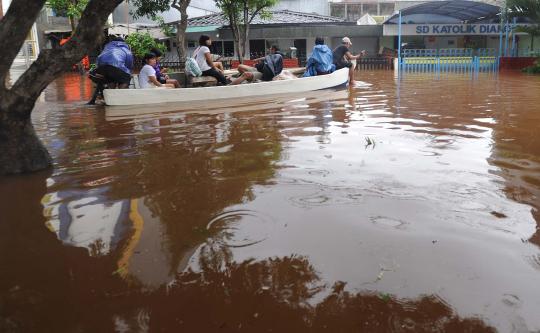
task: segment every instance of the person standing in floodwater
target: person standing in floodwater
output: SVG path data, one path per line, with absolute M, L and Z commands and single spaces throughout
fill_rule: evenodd
M 354 75 L 355 65 L 352 61 L 360 58 L 366 55 L 368 53 L 363 49 L 360 54 L 356 55 L 352 55 L 349 48 L 353 45 L 349 37 L 344 37 L 342 40 L 342 45 L 333 50 L 333 61 L 335 65 L 337 70 L 344 68 L 349 68 L 349 85 L 352 86 L 355 84 Z

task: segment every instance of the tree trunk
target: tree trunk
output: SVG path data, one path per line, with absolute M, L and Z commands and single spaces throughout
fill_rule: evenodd
M 71 39 L 60 48 L 42 51 L 36 61 L 21 76 L 9 90 L 5 84 L 11 65 L 44 4 L 45 0 L 28 1 L 24 0 L 13 0 L 9 9 L 4 17 L 0 22 L 0 48 L 2 52 L 3 60 L 0 64 L 0 175 L 37 171 L 50 167 L 52 160 L 47 151 L 36 135 L 31 122 L 31 115 L 35 102 L 45 88 L 51 82 L 74 63 L 80 61 L 85 54 L 99 44 L 107 17 L 122 0 L 90 0 Z
M 180 62 L 186 61 L 187 55 L 187 51 L 185 39 L 186 32 L 188 25 L 188 19 L 189 17 L 187 13 L 187 8 L 189 7 L 191 0 L 182 0 L 184 1 L 179 1 L 179 5 L 175 2 L 172 6 L 179 11 L 180 15 L 180 19 L 177 25 L 177 35 L 176 33 L 177 50 Z
M 72 31 L 71 29 L 71 37 L 75 32 L 76 27 L 75 22 L 75 18 L 73 16 L 69 16 L 69 20 Z
M 3 115 L 0 119 L 0 176 L 10 174 L 32 172 L 42 170 L 51 166 L 52 160 L 48 152 L 35 133 L 30 117 L 17 118 L 13 116 L 13 112 L 8 112 L 7 108 L 13 109 L 2 99 L 0 102 L 0 114 Z M 33 107 L 34 103 L 28 101 L 16 106 L 21 111 L 26 111 L 29 115 Z

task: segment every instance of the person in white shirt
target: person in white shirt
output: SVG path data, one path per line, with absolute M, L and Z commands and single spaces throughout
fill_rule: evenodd
M 224 85 L 228 84 L 227 80 L 220 69 L 218 69 L 220 63 L 213 63 L 212 56 L 209 47 L 212 43 L 210 37 L 206 35 L 201 35 L 199 39 L 199 46 L 194 52 L 193 58 L 195 59 L 201 70 L 203 76 L 209 76 L 213 77 L 217 79 L 219 84 Z
M 174 85 L 170 84 L 163 84 L 158 81 L 154 67 L 157 61 L 156 55 L 152 53 L 145 54 L 144 60 L 145 64 L 141 70 L 139 74 L 139 85 L 141 89 L 153 88 L 160 87 L 170 88 L 174 88 Z

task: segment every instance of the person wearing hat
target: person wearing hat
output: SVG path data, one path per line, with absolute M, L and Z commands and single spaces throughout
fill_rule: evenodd
M 333 50 L 333 61 L 336 66 L 336 70 L 344 68 L 349 68 L 349 83 L 351 86 L 355 84 L 354 76 L 354 72 L 355 66 L 351 61 L 356 60 L 366 55 L 366 51 L 364 49 L 359 55 L 353 55 L 350 51 L 350 47 L 353 45 L 349 37 L 344 37 L 342 40 L 342 45 Z

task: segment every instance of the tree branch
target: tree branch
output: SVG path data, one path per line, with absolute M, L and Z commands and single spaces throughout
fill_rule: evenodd
M 108 15 L 123 1 L 121 0 L 91 0 L 88 4 L 82 15 L 76 30 L 72 38 L 59 49 L 49 50 L 42 51 L 39 57 L 31 66 L 17 81 L 12 88 L 10 92 L 21 98 L 30 99 L 37 99 L 41 93 L 47 86 L 51 82 L 60 74 L 69 68 L 91 50 L 99 45 Z
M 2 59 L 0 62 L 0 90 L 6 90 L 5 85 L 7 74 L 14 60 L 21 49 L 27 36 L 38 16 L 46 1 L 47 0 L 35 0 L 31 1 L 23 0 L 13 0 L 5 16 L 0 21 L 0 50 L 2 50 Z
M 253 20 L 259 12 L 263 10 L 263 9 L 267 7 L 268 6 L 265 6 L 258 8 L 254 11 L 249 20 L 248 24 L 251 24 Z

